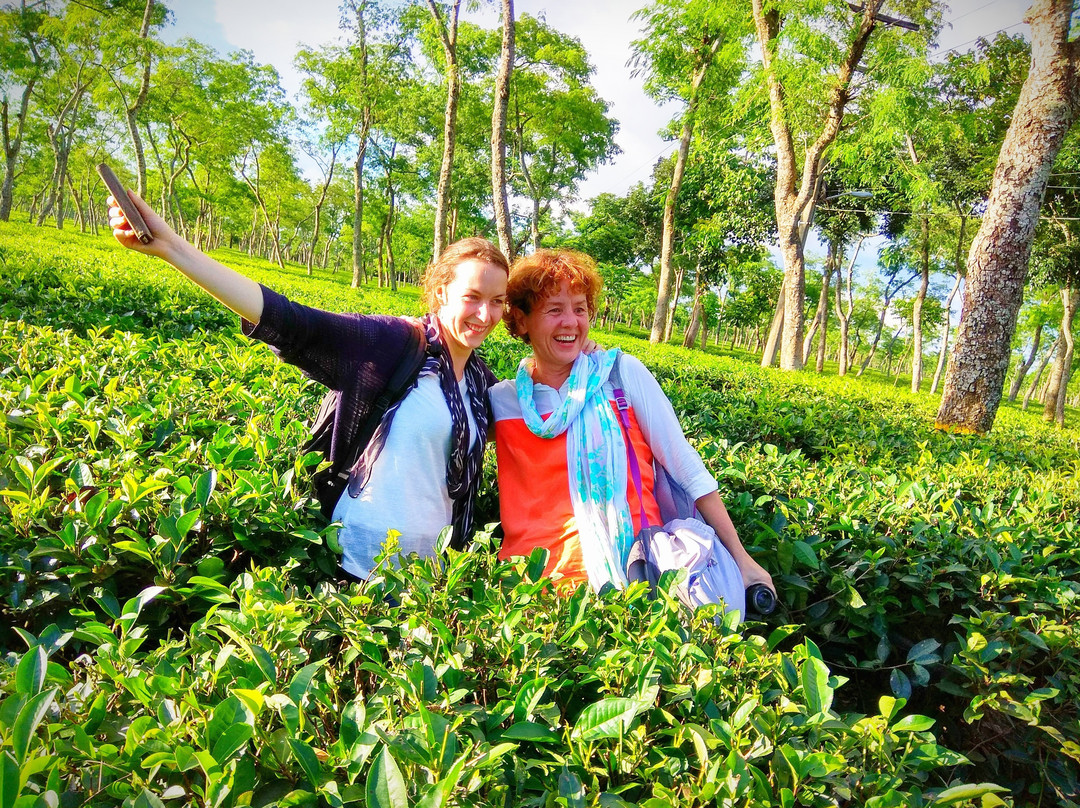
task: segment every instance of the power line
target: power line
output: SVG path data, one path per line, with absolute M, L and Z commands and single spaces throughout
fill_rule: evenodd
M 652 158 L 623 176 L 618 181 L 607 183 L 608 189 L 599 193 L 614 193 L 613 188 L 620 187 L 629 180 L 637 175 L 644 168 L 655 164 L 657 160 L 671 152 L 673 148 L 678 145 L 678 141 L 676 140 L 666 144 Z
M 990 0 L 990 2 L 985 3 L 985 4 L 963 14 L 943 21 L 947 23 L 951 23 L 971 15 L 999 2 L 1001 0 Z
M 989 40 L 999 34 L 1010 30 L 1026 23 L 1021 21 L 988 34 L 982 34 L 944 51 L 933 54 L 928 58 L 931 60 L 938 59 L 942 59 L 951 53 L 959 53 L 959 49 L 976 42 L 981 39 L 985 39 Z
M 960 218 L 961 214 L 943 211 L 922 211 L 918 212 L 890 210 L 875 210 L 871 213 L 910 216 L 929 216 L 955 218 Z M 1041 215 L 1039 221 L 1080 221 L 1080 217 L 1049 216 Z M 853 209 L 845 208 L 837 208 L 818 205 L 817 210 L 826 212 L 851 213 Z M 966 214 L 967 218 L 981 219 L 983 214 L 973 214 Z

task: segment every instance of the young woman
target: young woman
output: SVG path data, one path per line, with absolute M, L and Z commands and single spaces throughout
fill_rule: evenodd
M 532 355 L 521 362 L 516 379 L 498 383 L 491 392 L 498 460 L 502 523 L 505 535 L 500 556 L 528 555 L 537 545 L 549 549 L 548 573 L 573 583 L 588 581 L 597 591 L 606 583 L 625 587 L 628 556 L 643 510 L 652 525 L 663 524 L 654 491 L 659 466 L 694 501 L 703 521 L 713 529 L 739 568 L 745 587 L 760 582 L 773 589 L 771 577 L 744 549 L 718 492 L 718 485 L 684 435 L 673 408 L 654 378 L 639 360 L 625 353 L 620 363 L 620 381 L 629 404 L 630 442 L 640 469 L 642 501 L 627 471 L 628 456 L 609 378 L 616 351 L 583 352 L 602 282 L 592 259 L 570 251 L 540 250 L 515 262 L 507 290 L 507 329 L 532 347 Z
M 398 532 L 401 552 L 431 556 L 438 533 L 448 524 L 453 525 L 455 544 L 460 545 L 471 528 L 473 502 L 482 474 L 482 458 L 489 425 L 488 389 L 496 380 L 474 351 L 502 318 L 509 265 L 500 251 L 485 239 L 471 238 L 452 243 L 424 274 L 424 291 L 429 313 L 422 318 L 430 353 L 416 382 L 399 404 L 388 409 L 332 513 L 341 522 L 342 568 L 353 577 L 367 578 L 390 529 Z M 332 313 L 297 304 L 215 261 L 180 237 L 133 192 L 132 198 L 155 238 L 147 245 L 140 243 L 113 198 L 108 198 L 114 237 L 125 247 L 163 259 L 241 317 L 243 334 L 268 344 L 280 358 L 299 367 L 307 375 L 339 393 L 332 438 L 332 455 L 346 442 L 402 360 L 415 324 L 399 317 Z

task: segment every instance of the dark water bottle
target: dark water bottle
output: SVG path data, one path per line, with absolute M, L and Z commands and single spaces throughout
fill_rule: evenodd
M 756 583 L 747 588 L 746 593 L 746 602 L 748 611 L 757 613 L 762 616 L 770 615 L 776 609 L 776 597 L 772 591 L 764 584 Z

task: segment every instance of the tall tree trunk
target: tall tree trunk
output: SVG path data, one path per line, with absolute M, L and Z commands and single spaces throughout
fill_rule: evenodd
M 275 261 L 280 268 L 284 269 L 284 264 L 280 242 L 280 235 L 277 223 L 271 222 L 260 188 L 260 165 L 258 155 L 252 155 L 255 167 L 255 180 L 250 179 L 246 172 L 249 153 L 243 157 L 239 167 L 239 172 L 254 195 L 259 208 L 262 211 L 266 228 L 272 239 Z M 280 203 L 279 201 L 278 214 L 280 220 Z
M 696 269 L 695 292 L 694 303 L 690 322 L 686 331 L 682 344 L 684 348 L 692 348 L 700 330 L 705 331 L 702 327 L 703 313 L 703 299 L 705 283 L 700 261 Z
M 1025 17 L 1031 26 L 1031 65 L 1001 150 L 985 215 L 969 252 L 964 308 L 936 422 L 939 428 L 966 433 L 985 433 L 991 429 L 1000 403 L 1017 316 L 1022 301 L 1024 281 L 1040 207 L 1053 163 L 1080 107 L 1080 88 L 1076 79 L 1077 63 L 1080 59 L 1080 42 L 1067 42 L 1072 0 L 1036 0 Z
M 502 43 L 494 91 L 491 144 L 493 205 L 500 248 L 510 262 L 515 258 L 507 191 L 506 150 L 506 126 L 510 87 L 515 48 L 514 0 L 502 0 Z
M 450 18 L 448 23 L 444 23 L 441 12 L 435 0 L 427 0 L 428 7 L 435 21 L 446 61 L 446 72 L 447 94 L 444 116 L 443 152 L 438 185 L 434 229 L 433 256 L 437 260 L 445 246 L 455 144 L 456 120 L 461 84 L 456 52 L 458 21 L 461 0 L 452 0 L 450 7 Z
M 802 219 L 805 212 L 812 212 L 824 152 L 838 134 L 850 92 L 850 84 L 876 24 L 875 18 L 884 0 L 864 0 L 858 31 L 850 42 L 839 67 L 830 95 L 824 120 L 817 138 L 805 149 L 801 180 L 798 175 L 794 138 L 787 122 L 790 114 L 785 91 L 775 64 L 780 32 L 783 23 L 779 7 L 764 0 L 752 0 L 753 16 L 770 99 L 770 127 L 776 148 L 777 174 L 774 196 L 780 250 L 785 266 L 784 297 L 784 316 L 779 366 L 786 370 L 797 370 L 803 366 L 802 345 L 803 336 L 805 272 Z
M 1063 311 L 1060 332 L 1060 341 L 1052 379 L 1044 407 L 1044 420 L 1055 422 L 1060 427 L 1064 427 L 1064 411 L 1068 386 L 1071 376 L 1074 351 L 1074 340 L 1072 329 L 1077 307 L 1080 302 L 1080 290 L 1070 284 L 1062 289 Z
M 354 207 L 352 273 L 351 288 L 358 288 L 362 281 L 366 280 L 365 258 L 363 246 L 364 185 L 363 180 L 363 174 L 367 145 L 367 138 L 370 126 L 370 115 L 365 115 L 361 130 L 356 160 L 354 166 Z
M 665 340 L 670 332 L 670 309 L 674 283 L 672 268 L 672 259 L 674 236 L 674 215 L 679 192 L 685 171 L 694 128 L 694 120 L 699 100 L 699 90 L 718 47 L 721 42 L 720 32 L 714 32 L 709 49 L 701 54 L 691 79 L 690 92 L 686 110 L 684 114 L 679 146 L 671 181 L 665 201 L 663 217 L 658 294 L 649 341 L 654 344 Z M 678 295 L 678 290 L 674 288 L 674 294 Z
M 834 253 L 831 261 L 826 260 L 826 270 L 823 274 L 821 295 L 819 299 L 818 310 L 818 316 L 821 322 L 819 339 L 815 367 L 815 371 L 822 374 L 826 357 L 829 313 L 829 287 L 834 270 L 834 266 L 838 271 L 839 259 Z
M 928 215 L 922 215 L 920 225 L 920 263 L 921 277 L 919 290 L 913 303 L 912 364 L 911 392 L 918 393 L 921 385 L 923 369 L 922 334 L 922 311 L 929 286 L 930 270 L 930 232 L 929 219 Z
M 1031 350 L 1027 358 L 1018 366 L 1016 374 L 1011 384 L 1008 396 L 1008 402 L 1014 402 L 1027 373 L 1034 362 L 1039 350 L 1044 324 L 1040 322 L 1037 326 L 1035 333 Z
M 145 156 L 138 126 L 138 115 L 147 100 L 150 83 L 152 62 L 151 51 L 148 42 L 148 36 L 155 0 L 147 0 L 140 30 L 139 38 L 143 41 L 144 53 L 144 60 L 139 92 L 133 105 L 125 108 L 125 115 L 136 159 L 138 193 L 141 198 L 146 198 L 147 190 L 147 173 Z
M 786 290 L 786 277 L 781 283 L 776 305 L 760 363 L 761 367 L 771 367 L 776 361 L 779 350 L 784 321 Z
M 685 273 L 685 266 L 680 266 L 676 273 L 674 283 L 675 294 L 674 299 L 670 301 L 669 306 L 670 309 L 664 325 L 663 340 L 665 343 L 670 341 L 673 331 L 674 325 L 674 309 L 677 304 L 678 295 L 681 290 Z
M 82 204 L 73 180 L 69 171 L 67 177 L 68 188 L 74 205 L 76 210 L 77 221 L 81 232 L 86 232 L 86 219 L 84 215 Z
M 861 365 L 856 377 L 861 377 L 867 369 L 871 362 L 876 352 L 882 333 L 890 301 L 886 299 L 881 312 L 875 334 L 866 357 Z
M 962 273 L 958 271 L 952 288 L 946 300 L 944 308 L 944 318 L 942 326 L 941 341 L 935 373 L 931 388 L 932 395 L 937 393 L 946 364 L 948 353 L 949 338 L 951 330 L 951 308 L 962 281 Z M 963 221 L 960 228 L 962 233 L 963 227 Z
M 1052 358 L 1056 353 L 1062 341 L 1062 337 L 1060 335 L 1052 346 L 1049 352 L 1045 355 L 1041 361 L 1036 374 L 1028 388 L 1022 403 L 1022 409 L 1026 410 L 1037 389 L 1042 376 L 1047 366 Z
M 813 343 L 813 339 L 817 335 L 820 322 L 820 311 L 815 310 L 815 315 L 804 335 L 802 350 L 803 357 L 808 357 L 810 349 Z M 819 301 L 820 304 L 820 296 Z
M 865 236 L 861 236 L 857 243 L 847 270 L 845 283 L 846 309 L 842 304 L 840 278 L 838 274 L 835 298 L 835 309 L 839 323 L 840 339 L 840 344 L 838 352 L 838 376 L 846 376 L 850 366 L 849 351 L 849 329 L 854 306 L 854 300 L 852 290 L 852 282 L 854 267 Z
M 31 94 L 37 78 L 32 76 L 25 87 L 21 97 L 19 110 L 16 120 L 14 133 L 12 133 L 9 121 L 9 103 L 5 95 L 0 112 L 0 123 L 2 127 L 3 145 L 5 162 L 3 182 L 0 188 L 0 221 L 9 221 L 13 198 L 13 188 L 16 162 L 21 149 Z
M 50 144 L 54 153 L 54 170 L 50 181 L 51 187 L 47 198 L 38 216 L 37 226 L 42 226 L 45 220 L 51 213 L 55 213 L 55 221 L 57 229 L 62 229 L 64 222 L 64 191 L 67 172 L 67 166 L 73 138 L 73 134 L 64 123 L 60 123 L 55 126 L 50 125 L 49 130 Z
M 366 279 L 365 253 L 363 247 L 364 186 L 363 173 L 369 135 L 373 119 L 373 113 L 368 82 L 368 69 L 369 57 L 366 38 L 367 24 L 364 14 L 367 6 L 367 2 L 359 2 L 355 7 L 357 42 L 359 50 L 359 83 L 363 90 L 363 98 L 357 154 L 354 166 L 354 196 L 351 288 L 358 288 Z
M 393 235 L 395 223 L 395 211 L 393 201 L 388 209 L 386 224 L 386 238 L 385 243 L 387 258 L 386 270 L 390 291 L 397 292 L 396 262 L 393 243 Z M 391 195 L 393 198 L 393 193 L 391 190 Z
M 332 146 L 330 164 L 326 174 L 325 181 L 322 186 L 320 196 L 314 207 L 313 236 L 309 246 L 306 265 L 307 276 L 311 276 L 313 272 L 313 265 L 316 248 L 320 235 L 321 213 L 328 191 L 329 187 L 332 182 L 336 166 L 336 158 L 340 145 L 336 144 Z
M 823 311 L 827 319 L 828 303 L 828 285 L 832 270 L 834 255 L 834 246 L 830 242 L 822 275 L 823 284 L 819 294 L 818 304 L 815 311 L 815 315 L 804 337 L 802 348 L 802 356 L 808 357 L 813 341 L 823 320 Z
M 960 218 L 960 226 L 954 260 L 956 279 L 945 305 L 944 320 L 942 328 L 942 337 L 935 374 L 930 393 L 936 394 L 946 365 L 947 352 L 951 327 L 951 308 L 961 283 L 965 269 L 963 260 L 964 244 L 968 214 L 963 211 L 960 205 L 956 204 L 957 211 Z

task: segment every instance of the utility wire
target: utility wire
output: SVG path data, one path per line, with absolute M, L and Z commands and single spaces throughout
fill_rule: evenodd
M 658 159 L 671 153 L 674 147 L 678 146 L 679 141 L 675 140 L 670 143 L 666 143 L 652 158 L 626 174 L 619 180 L 608 184 L 608 189 L 599 193 L 615 193 L 611 188 L 620 187 L 630 179 L 638 175 L 641 170 L 647 166 L 655 165 Z
M 947 23 L 951 23 L 964 18 L 980 11 L 1001 1 L 999 0 L 990 0 L 990 2 L 985 3 L 985 4 L 958 16 L 942 21 Z
M 943 211 L 922 211 L 918 212 L 890 210 L 875 210 L 870 213 L 910 216 L 914 217 L 921 216 L 930 216 L 956 218 L 960 218 L 961 214 Z M 1080 221 L 1080 217 L 1049 216 L 1041 215 L 1040 221 Z M 849 208 L 837 208 L 818 205 L 817 210 L 826 212 L 847 213 L 854 212 Z M 967 214 L 967 218 L 981 219 L 984 214 Z
M 981 39 L 985 39 L 989 40 L 999 34 L 1025 24 L 1022 20 L 1011 25 L 988 34 L 982 34 L 942 52 L 935 53 L 928 57 L 929 60 L 942 59 L 951 53 L 959 53 L 959 49 L 976 42 Z

